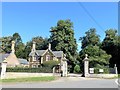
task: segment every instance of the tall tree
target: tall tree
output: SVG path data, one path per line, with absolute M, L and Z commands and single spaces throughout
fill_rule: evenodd
M 23 43 L 20 35 L 18 34 L 20 33 L 14 33 L 12 37 L 12 40 L 15 41 L 15 53 L 18 58 L 24 58 L 24 51 L 25 47 L 24 43 Z
M 90 67 L 102 67 L 110 65 L 109 64 L 109 60 L 111 56 L 106 53 L 105 51 L 100 48 L 100 37 L 99 39 L 100 36 L 96 34 L 96 30 L 94 29 L 90 29 L 89 31 L 85 32 L 86 35 L 82 37 L 80 37 L 80 39 L 82 43 L 82 49 L 79 53 L 81 59 L 81 63 L 83 64 L 82 60 L 84 59 L 86 53 L 87 54 L 89 55 L 90 63 Z
M 110 29 L 105 31 L 106 35 L 102 43 L 102 46 L 101 46 L 103 50 L 105 50 L 107 53 L 112 55 L 112 58 L 110 60 L 110 66 L 113 67 L 114 67 L 115 64 L 117 64 L 117 66 L 120 65 L 120 63 L 118 62 L 120 62 L 118 58 L 120 55 L 119 51 L 120 53 L 120 37 L 117 33 L 117 30 L 113 29 Z
M 77 52 L 75 51 L 77 51 L 77 47 L 76 40 L 74 36 L 73 23 L 69 20 L 60 20 L 57 22 L 57 26 L 53 27 L 51 27 L 51 32 L 50 30 L 51 34 L 50 39 L 49 39 L 52 45 L 52 50 L 56 50 L 60 51 L 59 50 L 63 51 L 66 55 L 67 59 L 71 62 L 74 62 L 76 59 Z
M 82 48 L 83 50 L 86 46 L 91 45 L 96 46 L 94 45 L 99 45 L 100 43 L 100 37 L 99 39 L 100 36 L 96 34 L 96 29 L 94 28 L 92 28 L 86 32 L 85 33 L 86 35 L 82 37 L 80 37 L 80 39 L 82 44 Z

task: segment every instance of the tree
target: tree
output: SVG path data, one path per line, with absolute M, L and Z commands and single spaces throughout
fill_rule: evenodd
M 112 55 L 112 58 L 110 60 L 110 67 L 114 67 L 114 64 L 117 64 L 118 67 L 120 64 L 120 62 L 118 58 L 120 55 L 120 37 L 117 33 L 117 30 L 113 29 L 110 29 L 105 31 L 106 35 L 102 43 L 102 44 L 101 48 L 107 52 L 107 53 Z
M 20 35 L 18 34 L 20 33 L 14 33 L 12 38 L 13 42 L 14 40 L 17 46 L 19 43 L 22 43 L 22 40 Z
M 118 74 L 120 74 L 120 60 L 119 60 L 119 56 L 120 56 L 120 35 L 117 36 L 117 67 L 118 67 Z M 120 76 L 120 75 L 119 75 Z
M 90 45 L 88 46 L 82 50 L 81 49 L 80 55 L 83 61 L 85 54 L 88 54 L 90 62 L 90 67 L 100 67 L 98 68 L 102 67 L 109 66 L 109 60 L 111 57 L 111 55 L 109 55 L 103 50 L 99 48 L 101 47 L 97 46 Z
M 22 43 L 21 35 L 20 37 L 19 33 L 14 33 L 12 37 L 12 40 L 15 41 L 15 53 L 18 58 L 25 58 L 24 53 L 25 46 L 23 42 Z
M 95 28 L 91 28 L 91 29 L 86 32 L 85 31 L 86 36 L 80 37 L 79 41 L 80 39 L 82 44 L 82 49 L 83 49 L 89 45 L 93 45 L 93 46 L 101 44 L 100 43 L 100 37 L 99 39 L 100 36 L 96 34 L 96 29 Z
M 25 47 L 24 43 L 20 43 L 16 46 L 16 50 L 15 53 L 17 57 L 18 58 L 25 58 Z
M 75 65 L 74 69 L 74 73 L 80 73 L 80 66 L 79 65 Z
M 50 30 L 51 34 L 50 38 L 49 40 L 51 44 L 52 48 L 52 50 L 56 50 L 58 51 L 60 50 L 64 52 L 65 55 L 66 53 L 66 57 L 69 61 L 69 63 L 73 65 L 73 63 L 76 59 L 77 55 L 77 48 L 76 39 L 74 37 L 73 23 L 69 20 L 60 20 L 57 22 L 57 26 L 53 27 L 51 27 L 51 32 Z M 73 70 L 75 68 L 72 68 L 72 72 Z
M 80 39 L 82 43 L 82 49 L 79 53 L 80 59 L 82 61 L 80 61 L 82 64 L 81 66 L 83 66 L 83 61 L 84 57 L 85 59 L 85 54 L 88 54 L 89 56 L 90 63 L 90 67 L 104 67 L 109 65 L 109 59 L 112 57 L 105 52 L 105 51 L 100 48 L 100 43 L 101 45 L 100 40 L 99 36 L 100 38 L 100 36 L 96 34 L 96 30 L 94 29 L 90 29 L 89 31 L 85 32 L 86 35 L 82 37 L 80 37 Z
M 0 40 L 0 52 L 3 53 L 10 53 L 11 51 L 11 46 L 12 36 L 8 36 L 6 37 L 1 37 Z
M 1 45 L 0 52 L 3 53 L 10 53 L 11 51 L 11 47 L 12 43 L 10 42 L 15 41 L 15 53 L 18 58 L 24 58 L 24 50 L 25 46 L 22 42 L 21 35 L 20 37 L 19 33 L 15 33 L 11 36 L 9 36 L 0 38 Z
M 41 49 L 47 49 L 48 47 L 48 43 L 49 43 L 47 38 L 44 38 L 40 36 L 35 36 L 37 37 L 33 37 L 31 41 L 28 42 L 29 45 L 27 46 L 32 46 L 34 40 L 35 43 L 36 41 L 36 49 L 40 50 Z

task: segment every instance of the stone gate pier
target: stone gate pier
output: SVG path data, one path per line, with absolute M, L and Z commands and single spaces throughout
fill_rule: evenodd
M 88 56 L 89 55 L 85 54 L 85 59 L 83 60 L 84 62 L 84 77 L 89 77 L 89 61 Z

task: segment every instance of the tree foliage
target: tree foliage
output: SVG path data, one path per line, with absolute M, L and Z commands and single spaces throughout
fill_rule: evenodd
M 0 40 L 0 52 L 3 53 L 10 53 L 11 51 L 11 46 L 12 36 L 8 36 L 6 37 L 1 37 Z
M 17 44 L 22 43 L 22 40 L 20 35 L 18 34 L 20 33 L 14 33 L 12 37 L 12 40 L 15 41 L 16 45 L 19 45 Z
M 19 33 L 14 33 L 12 37 L 12 41 L 15 41 L 15 53 L 18 58 L 25 58 L 24 53 L 25 46 L 23 42 L 22 43 L 21 35 L 20 37 Z
M 99 48 L 101 47 L 98 46 L 94 46 L 90 45 L 85 48 L 80 52 L 80 55 L 83 61 L 84 57 L 85 56 L 83 55 L 88 54 L 90 63 L 90 67 L 102 67 L 109 66 L 109 60 L 111 57 L 111 55 L 109 55 L 103 50 Z
M 15 41 L 15 53 L 18 58 L 24 58 L 24 48 L 25 46 L 23 42 L 22 44 L 22 41 L 21 36 L 17 33 L 15 33 L 11 36 L 9 36 L 0 38 L 1 45 L 0 52 L 5 53 L 10 53 L 11 51 L 11 47 L 12 43 L 10 42 Z
M 120 65 L 118 57 L 120 56 L 120 37 L 117 33 L 117 30 L 113 29 L 108 29 L 110 30 L 106 30 L 105 33 L 106 35 L 102 43 L 102 47 L 101 45 L 102 49 L 104 49 L 107 53 L 112 55 L 112 58 L 110 60 L 110 66 L 113 67 L 114 67 L 114 64 Z
M 83 49 L 89 45 L 93 45 L 93 46 L 101 44 L 100 43 L 100 37 L 99 39 L 100 36 L 96 34 L 96 29 L 94 28 L 92 28 L 86 32 L 85 33 L 86 35 L 82 37 L 81 36 L 79 40 L 81 40 L 82 46 L 81 48 Z
M 74 69 L 74 73 L 80 73 L 80 66 L 79 65 L 75 65 Z
M 59 50 L 63 51 L 66 55 L 67 59 L 71 60 L 69 61 L 74 61 L 76 59 L 76 55 L 77 51 L 76 53 L 77 48 L 76 39 L 74 37 L 73 23 L 69 20 L 60 20 L 57 22 L 57 26 L 53 27 L 51 27 L 51 32 L 50 30 L 51 34 L 49 41 L 51 42 L 52 46 L 52 50 L 58 50 L 59 52 Z
M 82 61 L 85 57 L 84 58 L 85 54 L 88 54 L 89 56 L 90 63 L 90 67 L 102 67 L 110 65 L 109 64 L 109 59 L 112 57 L 105 52 L 105 51 L 100 48 L 100 37 L 99 39 L 100 36 L 96 34 L 96 30 L 94 29 L 90 29 L 90 30 L 86 32 L 86 36 L 80 37 L 80 39 L 82 43 L 82 49 L 79 54 L 81 58 L 81 63 Z

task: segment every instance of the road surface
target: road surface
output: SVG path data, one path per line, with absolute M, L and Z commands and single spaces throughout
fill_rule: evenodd
M 29 83 L 31 82 L 27 83 L 18 83 L 6 84 L 2 84 L 2 88 L 118 88 L 118 86 L 115 81 L 117 80 L 113 79 L 99 79 L 91 78 L 75 77 L 69 77 L 65 78 L 64 77 L 60 78 L 57 80 L 49 82 L 33 82 Z

